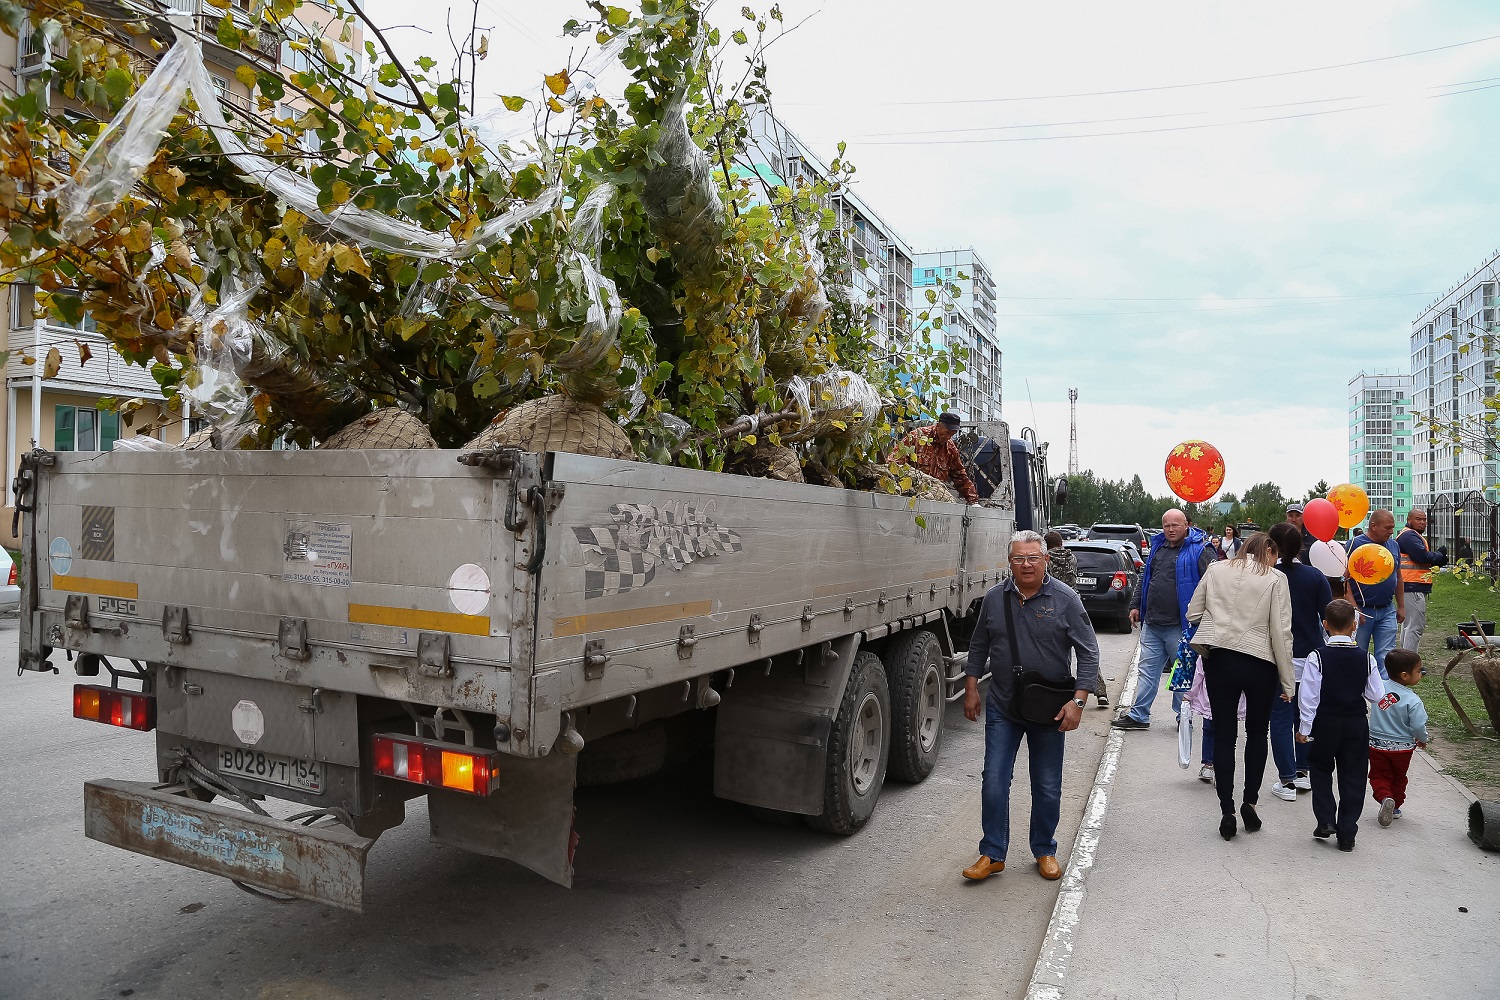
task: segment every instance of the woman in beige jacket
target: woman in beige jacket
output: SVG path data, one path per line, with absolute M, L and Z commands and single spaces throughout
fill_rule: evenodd
M 1295 691 L 1292 657 L 1292 611 L 1287 578 L 1272 569 L 1279 556 L 1277 547 L 1264 532 L 1251 535 L 1235 558 L 1211 564 L 1193 593 L 1187 613 L 1188 621 L 1199 626 L 1191 644 L 1204 658 L 1205 684 L 1216 724 L 1214 730 L 1215 782 L 1223 815 L 1218 829 L 1225 840 L 1235 837 L 1234 789 L 1235 749 L 1238 733 L 1237 710 L 1241 694 L 1246 698 L 1245 783 L 1240 815 L 1248 833 L 1258 830 L 1262 825 L 1255 808 L 1268 754 L 1268 730 L 1273 701 L 1278 695 L 1289 702 Z

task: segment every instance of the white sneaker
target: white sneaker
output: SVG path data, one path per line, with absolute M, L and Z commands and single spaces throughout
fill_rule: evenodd
M 1293 786 L 1297 789 L 1303 791 L 1310 791 L 1311 787 L 1310 778 L 1308 772 L 1298 772 L 1293 782 Z
M 1213 783 L 1215 775 L 1214 766 L 1211 764 L 1204 764 L 1200 770 L 1198 778 L 1207 783 Z
M 1382 801 L 1378 815 L 1378 822 L 1381 827 L 1386 827 L 1390 826 L 1396 809 L 1394 799 L 1388 797 Z
M 1286 801 L 1296 801 L 1297 797 L 1297 793 L 1295 787 L 1291 785 L 1285 785 L 1278 781 L 1273 783 L 1271 791 L 1277 797 Z

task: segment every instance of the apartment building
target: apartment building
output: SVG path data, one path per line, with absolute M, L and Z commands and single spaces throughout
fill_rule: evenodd
M 1410 343 L 1412 407 L 1416 414 L 1412 462 L 1414 502 L 1419 506 L 1450 510 L 1462 508 L 1465 498 L 1477 492 L 1492 501 L 1500 500 L 1500 465 L 1493 428 L 1484 418 L 1490 411 L 1485 402 L 1497 396 L 1496 369 L 1500 354 L 1495 335 L 1500 295 L 1500 250 L 1496 251 L 1428 307 L 1412 322 Z M 1446 541 L 1454 532 L 1450 517 L 1433 527 Z
M 1001 420 L 1002 378 L 1002 353 L 997 332 L 996 289 L 992 271 L 973 248 L 918 252 L 915 257 L 913 283 L 916 308 L 924 307 L 926 290 L 952 286 L 959 290 L 944 315 L 944 346 L 963 348 L 967 356 L 964 372 L 950 375 L 945 379 L 949 408 L 966 420 Z
M 35 288 L 24 284 L 0 283 L 0 320 L 9 356 L 4 368 L 6 399 L 0 430 L 6 449 L 7 484 L 25 451 L 34 446 L 60 451 L 110 450 L 119 438 L 152 426 L 156 437 L 177 442 L 191 428 L 192 414 L 168 411 L 157 383 L 146 369 L 125 362 L 86 314 L 75 326 L 35 315 Z M 234 72 L 245 64 L 256 70 L 294 71 L 305 54 L 288 40 L 263 32 L 236 49 L 221 44 L 216 32 L 225 15 L 248 28 L 256 0 L 230 0 L 227 10 L 200 0 L 152 0 L 157 10 L 189 21 L 199 38 L 209 73 L 226 116 L 232 121 L 256 114 L 250 93 Z M 0 33 L 0 75 L 19 92 L 32 84 L 53 56 L 44 44 L 25 31 L 19 41 Z M 336 19 L 331 11 L 309 6 L 298 14 L 309 35 L 318 34 Z M 58 93 L 44 94 L 51 108 L 79 115 L 97 114 L 99 110 L 63 100 Z M 115 405 L 131 398 L 149 401 L 126 427 Z M 61 365 L 53 376 L 45 377 L 43 361 L 53 348 L 61 355 Z M 4 513 L 0 515 L 8 533 L 13 499 L 7 491 Z M 356 35 L 347 51 L 357 53 L 360 42 Z M 345 47 L 330 39 L 336 50 Z
M 1412 411 L 1411 376 L 1403 374 L 1361 372 L 1350 379 L 1348 390 L 1349 481 L 1362 487 L 1370 498 L 1371 509 L 1391 509 L 1399 523 L 1403 522 L 1414 501 L 1412 462 L 1415 418 Z

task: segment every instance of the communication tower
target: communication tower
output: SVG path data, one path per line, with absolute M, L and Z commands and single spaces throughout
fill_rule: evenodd
M 1067 391 L 1070 402 L 1070 444 L 1068 466 L 1068 474 L 1073 477 L 1079 474 L 1076 410 L 1078 397 L 1078 389 L 1071 388 Z

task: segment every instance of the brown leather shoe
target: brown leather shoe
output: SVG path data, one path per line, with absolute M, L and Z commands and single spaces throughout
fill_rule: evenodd
M 1038 870 L 1042 877 L 1049 880 L 1055 880 L 1061 877 L 1062 870 L 1055 856 L 1044 856 L 1037 859 Z
M 964 878 L 975 881 L 982 880 L 992 875 L 1002 872 L 1004 868 L 1004 861 L 994 861 L 985 856 L 981 856 L 974 864 L 963 870 L 962 874 Z

